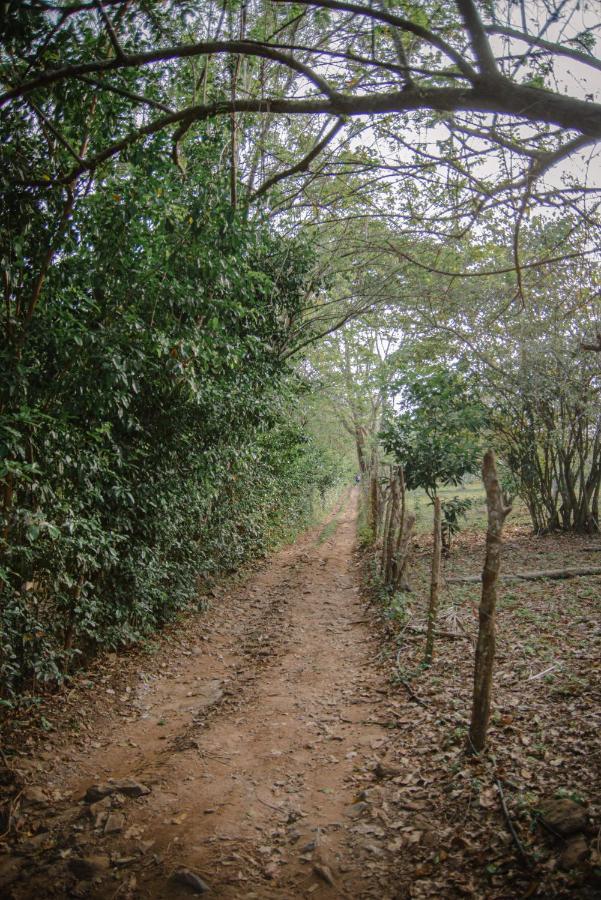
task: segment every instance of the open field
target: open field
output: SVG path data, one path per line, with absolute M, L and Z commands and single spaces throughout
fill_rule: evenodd
M 440 488 L 438 493 L 442 501 L 457 497 L 471 500 L 473 505 L 462 522 L 461 530 L 486 528 L 486 507 L 484 490 L 480 480 L 476 478 L 473 482 L 455 487 L 451 486 Z M 416 529 L 417 533 L 429 531 L 432 526 L 432 508 L 431 501 L 423 490 L 408 491 L 408 509 L 414 512 L 416 516 Z M 515 497 L 513 507 L 508 523 L 512 525 L 530 526 L 530 518 L 527 510 L 520 498 Z

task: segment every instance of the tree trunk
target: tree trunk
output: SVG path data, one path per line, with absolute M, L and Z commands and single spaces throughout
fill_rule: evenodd
M 354 432 L 357 457 L 361 475 L 364 476 L 368 473 L 370 466 L 367 457 L 367 432 L 364 426 L 356 425 Z
M 383 577 L 385 585 L 391 585 L 393 572 L 394 560 L 394 554 L 400 521 L 400 505 L 401 497 L 397 471 L 393 470 L 390 483 L 390 516 L 385 548 L 383 554 Z
M 424 661 L 428 665 L 433 661 L 434 636 L 439 604 L 442 538 L 441 529 L 441 506 L 440 497 L 435 497 L 434 502 L 433 544 L 430 594 L 427 631 Z
M 412 590 L 405 574 L 409 557 L 409 547 L 415 523 L 415 515 L 409 512 L 404 519 L 402 527 L 400 531 L 395 554 L 394 582 L 393 586 L 395 591 L 401 590 L 406 591 Z
M 501 558 L 501 541 L 504 522 L 512 507 L 504 505 L 502 492 L 498 479 L 494 451 L 488 450 L 484 457 L 482 469 L 482 477 L 486 492 L 488 523 L 485 559 L 482 577 L 482 591 L 479 612 L 479 629 L 475 661 L 473 701 L 469 737 L 469 749 L 479 753 L 485 746 L 490 713 L 493 669 L 495 653 L 495 620 L 497 596 L 497 587 Z
M 379 463 L 376 455 L 372 452 L 372 458 L 369 470 L 369 505 L 368 509 L 369 523 L 373 532 L 374 538 L 376 540 L 380 516 L 380 502 L 378 478 L 379 476 Z

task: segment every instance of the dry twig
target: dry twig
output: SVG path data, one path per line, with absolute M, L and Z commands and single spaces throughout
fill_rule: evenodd
M 498 777 L 495 776 L 495 782 L 497 787 L 502 808 L 512 838 L 522 862 L 527 869 L 532 869 L 533 865 L 533 861 L 525 849 L 518 835 L 510 815 L 507 805 L 502 785 Z

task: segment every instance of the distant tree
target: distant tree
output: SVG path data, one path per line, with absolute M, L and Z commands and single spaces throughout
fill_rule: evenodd
M 363 474 L 367 473 L 373 451 L 377 444 L 377 435 L 381 422 L 385 400 L 391 353 L 394 349 L 394 342 L 386 331 L 384 318 L 375 313 L 348 323 L 322 341 L 309 352 L 308 361 L 305 365 L 310 380 L 315 384 L 318 394 L 354 442 L 359 470 Z
M 573 216 L 564 215 L 555 222 L 536 218 L 523 227 L 523 242 L 529 256 L 540 259 L 554 258 L 560 249 L 566 258 L 550 267 L 534 266 L 521 270 L 519 291 L 497 264 L 497 248 L 481 245 L 480 265 L 492 273 L 487 279 L 440 279 L 426 288 L 416 304 L 415 318 L 420 335 L 422 356 L 429 348 L 432 359 L 453 364 L 459 359 L 462 370 L 469 373 L 487 410 L 490 439 L 505 469 L 511 472 L 514 493 L 519 494 L 530 514 L 533 528 L 537 534 L 556 529 L 590 532 L 598 530 L 601 492 L 601 372 L 598 355 L 582 348 L 582 334 L 595 335 L 601 326 L 598 298 L 599 272 L 597 255 L 579 256 L 582 250 L 592 250 L 574 232 Z M 437 268 L 452 270 L 452 251 L 447 249 Z M 477 249 L 466 249 L 466 259 L 472 259 Z
M 479 463 L 479 448 L 478 435 L 483 423 L 484 410 L 481 404 L 473 395 L 464 377 L 458 372 L 437 366 L 433 366 L 414 376 L 405 376 L 397 386 L 399 390 L 395 399 L 395 406 L 401 405 L 400 411 L 389 415 L 380 436 L 386 451 L 393 454 L 396 460 L 403 468 L 407 490 L 423 489 L 433 501 L 440 485 L 459 485 L 465 475 L 477 472 Z
M 601 488 L 601 375 L 596 355 L 583 353 L 565 340 L 565 336 L 558 332 L 536 339 L 526 336 L 521 345 L 521 353 L 512 366 L 508 360 L 507 382 L 502 391 L 497 391 L 492 407 L 491 421 L 499 454 L 514 478 L 518 492 L 527 506 L 535 533 L 561 530 L 591 533 L 598 531 Z

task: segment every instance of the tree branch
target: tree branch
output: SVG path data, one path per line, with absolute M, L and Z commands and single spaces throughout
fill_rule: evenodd
M 393 254 L 428 272 L 453 278 L 462 278 L 485 277 L 511 273 L 515 272 L 515 266 L 492 270 L 476 271 L 449 271 L 423 263 L 388 242 L 387 245 Z M 580 258 L 592 254 L 598 254 L 598 248 L 592 248 L 588 250 L 579 251 L 568 254 L 522 264 L 522 269 L 538 268 L 558 262 L 562 262 L 569 259 Z
M 564 56 L 601 71 L 601 60 L 589 54 L 567 47 L 564 45 L 548 41 L 539 37 L 533 36 L 514 28 L 496 25 L 485 26 L 485 31 L 489 34 L 494 34 L 514 38 L 548 51 L 554 54 Z
M 130 68 L 135 68 L 180 59 L 216 54 L 238 54 L 270 59 L 283 65 L 302 75 L 328 98 L 334 94 L 328 82 L 309 67 L 300 62 L 290 54 L 281 52 L 261 42 L 236 40 L 230 41 L 216 41 L 167 47 L 135 54 L 124 54 L 119 57 L 76 64 L 45 72 L 34 78 L 13 87 L 0 96 L 0 107 L 11 100 L 25 96 L 32 91 L 47 87 L 64 80 L 86 74 L 107 72 Z
M 249 198 L 248 202 L 250 203 L 255 201 L 266 193 L 279 182 L 291 176 L 308 170 L 310 164 L 333 139 L 342 128 L 345 123 L 343 119 L 339 119 L 334 125 L 303 159 L 293 166 L 274 175 L 267 179 Z
M 83 161 L 81 157 L 67 139 L 54 125 L 40 108 L 36 105 L 30 97 L 27 102 L 36 115 L 43 124 L 51 133 L 56 139 L 59 144 L 81 165 Z
M 477 74 L 474 70 L 465 60 L 462 55 L 437 34 L 424 27 L 420 26 L 408 19 L 395 15 L 387 11 L 364 6 L 343 0 L 298 0 L 298 3 L 319 8 L 326 8 L 348 12 L 384 22 L 421 38 L 439 50 L 455 63 L 458 69 L 472 81 L 476 78 Z M 289 2 L 289 0 L 271 0 L 276 3 Z
M 96 0 L 96 5 L 101 18 L 104 24 L 109 37 L 109 39 L 117 57 L 117 58 L 124 59 L 124 52 L 120 44 L 110 19 L 104 8 L 102 0 Z
M 474 55 L 477 61 L 480 72 L 485 75 L 498 76 L 498 67 L 477 9 L 473 0 L 455 0 L 468 34 Z
M 161 102 L 148 97 L 109 83 L 100 79 L 96 79 L 83 75 L 79 75 L 78 80 L 102 90 L 110 92 L 131 100 L 135 102 L 143 104 L 167 113 L 174 112 L 169 106 Z

